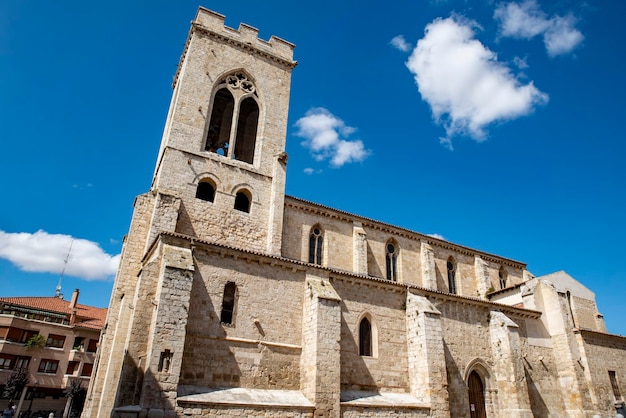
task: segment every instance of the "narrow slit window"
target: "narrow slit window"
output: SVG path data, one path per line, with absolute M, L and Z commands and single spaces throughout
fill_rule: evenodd
M 450 257 L 447 262 L 447 269 L 448 285 L 449 293 L 455 294 L 457 293 L 456 278 L 456 264 L 453 258 L 451 257 Z
M 321 229 L 318 227 L 314 227 L 311 231 L 309 239 L 309 263 L 317 264 L 322 266 L 322 255 L 323 237 Z
M 243 192 L 238 192 L 236 195 L 234 209 L 244 212 L 249 213 L 250 211 L 250 198 Z
M 370 322 L 365 316 L 361 321 L 359 325 L 359 355 L 364 356 L 372 356 L 372 328 Z
M 213 106 L 207 134 L 207 138 L 205 146 L 205 150 L 224 156 L 228 155 L 229 142 L 233 116 L 234 104 L 234 100 L 233 96 L 226 88 L 222 88 L 216 94 L 213 102 Z
M 210 183 L 205 181 L 199 183 L 197 187 L 196 194 L 196 198 L 200 199 L 205 201 L 214 202 L 215 194 L 215 187 Z
M 507 273 L 504 267 L 501 267 L 499 271 L 499 279 L 500 289 L 505 289 L 507 285 Z
M 236 295 L 237 287 L 234 282 L 228 282 L 225 287 L 223 295 L 221 315 L 220 320 L 222 323 L 231 325 L 233 324 L 235 304 Z
M 386 244 L 386 279 L 393 281 L 397 281 L 397 247 L 394 243 L 390 242 Z

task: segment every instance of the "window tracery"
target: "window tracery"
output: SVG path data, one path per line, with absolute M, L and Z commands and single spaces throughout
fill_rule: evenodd
M 244 72 L 238 72 L 227 76 L 218 83 L 219 88 L 214 96 L 211 114 L 208 125 L 205 142 L 205 150 L 226 157 L 253 164 L 259 117 L 259 108 L 257 90 L 253 81 Z

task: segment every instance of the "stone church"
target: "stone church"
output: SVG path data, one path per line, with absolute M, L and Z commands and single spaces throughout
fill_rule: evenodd
M 593 292 L 564 272 L 534 278 L 524 263 L 286 195 L 286 132 L 294 45 L 277 37 L 261 41 L 255 28 L 242 23 L 237 30 L 225 26 L 223 16 L 200 7 L 192 25 L 173 84 L 173 95 L 150 191 L 136 197 L 130 231 L 125 241 L 83 417 L 568 417 L 614 417 L 623 406 L 626 377 L 626 337 L 608 334 Z

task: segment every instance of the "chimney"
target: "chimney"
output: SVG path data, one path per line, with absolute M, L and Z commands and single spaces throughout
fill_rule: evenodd
M 69 306 L 70 309 L 74 309 L 76 306 L 80 292 L 78 288 L 76 288 L 73 293 L 71 299 Z

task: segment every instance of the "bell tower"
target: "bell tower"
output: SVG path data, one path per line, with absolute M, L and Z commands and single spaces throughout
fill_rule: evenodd
M 224 26 L 224 16 L 200 7 L 193 22 L 173 83 L 173 93 L 150 191 L 136 198 L 129 233 L 124 241 L 121 259 L 112 294 L 105 329 L 100 340 L 99 355 L 84 411 L 85 417 L 109 417 L 113 411 L 124 412 L 125 405 L 141 405 L 153 411 L 173 411 L 183 356 L 187 321 L 194 277 L 200 281 L 193 242 L 198 241 L 273 255 L 280 255 L 282 233 L 286 163 L 285 147 L 291 73 L 296 64 L 293 60 L 293 44 L 272 36 L 269 41 L 259 39 L 257 29 L 242 23 L 237 30 Z
M 152 188 L 153 192 L 172 196 L 181 200 L 175 231 L 204 240 L 280 256 L 286 163 L 285 145 L 291 73 L 297 62 L 293 61 L 293 44 L 272 36 L 269 41 L 259 40 L 257 29 L 242 23 L 237 31 L 224 26 L 224 16 L 200 7 L 195 19 L 173 83 L 174 92 L 158 158 Z

